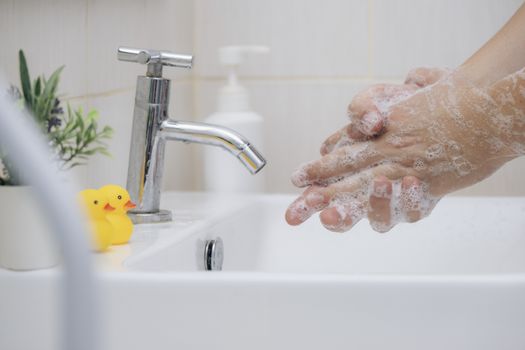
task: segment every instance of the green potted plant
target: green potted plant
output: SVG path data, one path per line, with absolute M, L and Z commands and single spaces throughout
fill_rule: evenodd
M 47 137 L 50 150 L 57 167 L 64 171 L 86 163 L 89 157 L 98 154 L 109 155 L 105 141 L 111 138 L 113 131 L 109 126 L 98 127 L 98 111 L 90 110 L 86 115 L 81 107 L 74 109 L 68 102 L 64 108 L 58 94 L 58 86 L 63 66 L 57 69 L 47 78 L 42 74 L 32 81 L 24 53 L 21 49 L 19 53 L 20 88 L 12 85 L 8 92 L 12 98 L 22 109 L 33 117 L 36 123 Z M 30 187 L 23 184 L 19 175 L 11 165 L 8 155 L 0 149 L 0 265 L 15 270 L 24 270 L 49 267 L 57 264 L 57 255 L 52 244 L 45 219 L 36 205 Z

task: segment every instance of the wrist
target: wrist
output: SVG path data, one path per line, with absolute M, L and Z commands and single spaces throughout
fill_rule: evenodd
M 525 154 L 525 96 L 523 92 L 525 89 L 525 67 L 494 83 L 487 89 L 487 93 L 492 103 L 496 105 L 497 109 L 489 119 L 495 134 L 506 146 L 504 153 L 511 159 Z
M 474 62 L 467 61 L 456 69 L 457 72 L 467 79 L 472 83 L 480 87 L 489 87 L 500 79 L 504 77 L 503 73 L 496 72 L 481 64 Z

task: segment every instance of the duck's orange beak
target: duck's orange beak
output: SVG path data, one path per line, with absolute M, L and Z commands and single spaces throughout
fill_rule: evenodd
M 134 203 L 130 200 L 128 200 L 123 207 L 127 209 L 127 210 L 132 209 L 136 207 L 136 204 Z
M 104 209 L 106 211 L 110 212 L 116 209 L 113 207 L 108 203 L 104 206 L 103 210 Z

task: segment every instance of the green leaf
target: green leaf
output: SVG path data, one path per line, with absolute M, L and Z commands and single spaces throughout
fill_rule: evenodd
M 43 119 L 39 116 L 39 113 L 38 106 L 41 99 L 40 97 L 41 91 L 41 77 L 38 77 L 34 82 L 33 86 L 33 90 L 31 106 L 33 112 L 38 121 L 39 120 Z
M 82 152 L 82 154 L 87 155 L 93 155 L 99 152 L 100 150 L 97 148 L 92 148 L 94 149 L 89 149 Z
M 45 82 L 45 86 L 43 94 L 47 96 L 55 95 L 58 83 L 59 83 L 60 76 L 61 72 L 64 68 L 64 66 L 62 66 L 53 72 L 49 79 Z
M 93 109 L 91 110 L 90 110 L 87 116 L 87 119 L 90 120 L 97 120 L 99 116 L 98 111 L 97 111 Z
M 34 87 L 34 97 L 38 97 L 40 95 L 41 91 L 41 79 L 42 78 L 38 77 L 35 82 Z
M 114 130 L 109 126 L 104 126 L 103 130 L 101 132 L 101 137 L 104 138 L 111 138 L 114 132 Z
M 23 50 L 19 50 L 19 62 L 20 78 L 24 99 L 28 107 L 32 107 L 32 101 L 31 82 L 27 64 Z
M 82 110 L 80 109 L 75 112 L 75 113 L 77 117 L 78 122 L 78 126 L 80 130 L 80 132 L 83 132 L 85 128 L 84 118 L 83 120 L 82 115 Z
M 65 66 L 61 66 L 61 67 L 54 71 L 48 80 L 44 84 L 44 90 L 42 94 L 45 98 L 43 111 L 41 112 L 43 117 L 44 115 L 45 121 L 49 119 L 52 108 L 53 108 L 56 96 L 56 92 L 60 77 L 60 74 L 64 67 Z
M 73 168 L 77 166 L 83 165 L 86 163 L 82 162 L 75 162 L 73 163 L 68 165 L 68 169 L 69 169 Z
M 99 151 L 99 153 L 108 157 L 112 157 L 111 153 L 105 148 L 101 148 Z
M 76 142 L 75 142 L 77 147 L 79 147 L 81 144 L 82 140 L 81 137 L 82 139 L 82 134 L 80 133 L 79 132 L 76 136 Z
M 73 120 L 69 119 L 66 123 L 62 132 L 61 131 L 63 137 L 65 138 L 71 134 L 73 132 L 75 124 Z
M 47 121 L 48 120 L 48 116 L 45 111 L 47 107 L 48 103 L 48 99 L 43 95 L 41 95 L 36 98 L 36 102 L 33 106 L 32 109 L 34 116 L 38 121 L 43 122 Z

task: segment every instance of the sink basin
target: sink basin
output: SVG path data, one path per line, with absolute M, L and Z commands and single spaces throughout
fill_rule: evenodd
M 300 227 L 291 227 L 284 222 L 284 211 L 294 197 L 273 195 L 252 199 L 248 197 L 238 206 L 232 206 L 230 212 L 192 228 L 174 238 L 173 242 L 152 249 L 134 259 L 128 259 L 124 264 L 131 269 L 154 271 L 204 271 L 203 256 L 205 241 L 219 237 L 224 241 L 224 260 L 223 271 L 236 271 L 277 273 L 367 275 L 373 274 L 404 275 L 444 275 L 525 273 L 525 203 L 524 199 L 448 198 L 438 205 L 432 216 L 415 224 L 400 224 L 387 234 L 379 234 L 370 229 L 367 221 L 363 220 L 350 231 L 344 234 L 330 232 L 323 228 L 315 216 Z
M 340 234 L 326 231 L 315 217 L 300 227 L 290 227 L 284 221 L 284 210 L 294 197 L 281 195 L 232 196 L 186 193 L 163 194 L 163 207 L 174 210 L 174 223 L 138 226 L 130 245 L 115 247 L 109 253 L 96 255 L 101 290 L 102 316 L 100 325 L 104 332 L 102 350 L 159 349 L 373 349 L 522 350 L 525 340 L 525 198 L 445 198 L 430 217 L 418 223 L 399 225 L 387 234 L 374 233 L 364 220 L 348 233 Z M 38 271 L 23 274 L 0 270 L 0 324 L 4 333 L 0 338 L 0 349 L 55 349 L 58 330 L 56 308 L 57 270 Z M 204 271 L 204 248 L 207 241 L 222 238 L 224 249 L 223 271 Z M 19 336 L 30 329 L 31 337 Z

